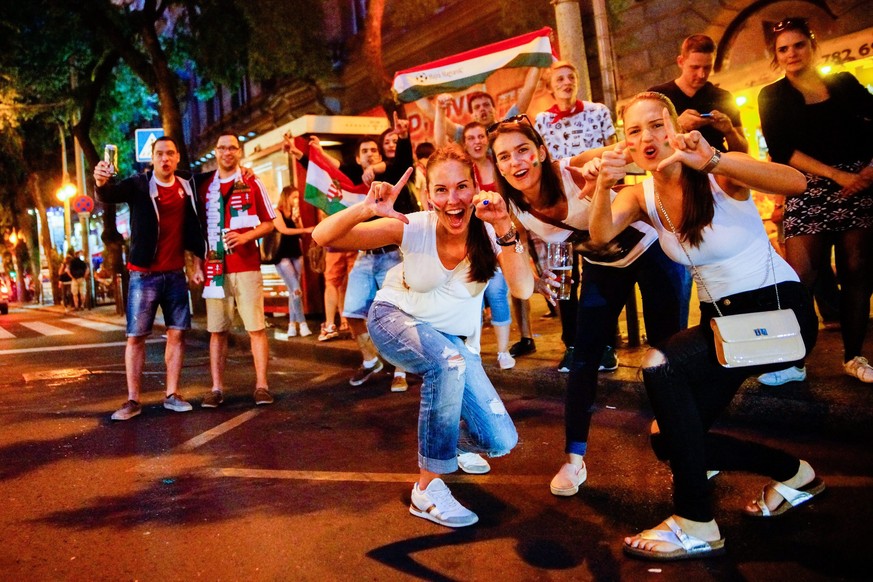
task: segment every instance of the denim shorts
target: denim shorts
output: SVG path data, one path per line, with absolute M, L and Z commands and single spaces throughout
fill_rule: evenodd
M 191 326 L 191 315 L 189 307 L 189 291 L 186 274 L 183 270 L 163 272 L 150 272 L 130 271 L 130 279 L 127 303 L 127 337 L 145 336 L 151 334 L 157 308 L 161 307 L 166 329 L 188 330 Z
M 401 262 L 399 249 L 382 254 L 371 254 L 363 251 L 359 253 L 354 265 L 349 275 L 344 304 L 343 317 L 359 319 L 366 319 L 377 291 L 382 287 L 387 273 L 390 269 Z

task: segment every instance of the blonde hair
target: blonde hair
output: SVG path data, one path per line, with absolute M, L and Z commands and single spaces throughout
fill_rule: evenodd
M 285 186 L 281 191 L 277 205 L 277 209 L 285 216 L 290 216 L 293 211 L 293 203 L 298 194 L 297 190 L 291 186 Z

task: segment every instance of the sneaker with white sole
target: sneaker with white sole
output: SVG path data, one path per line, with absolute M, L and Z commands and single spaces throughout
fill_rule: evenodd
M 491 469 L 490 465 L 486 459 L 479 454 L 470 452 L 464 452 L 457 455 L 459 469 L 460 468 L 463 472 L 470 474 L 483 474 L 488 473 Z
M 851 360 L 844 363 L 844 369 L 846 374 L 854 377 L 865 383 L 873 383 L 873 369 L 866 358 L 860 356 L 856 356 Z
M 408 384 L 405 375 L 395 375 L 392 380 L 390 388 L 390 391 L 395 393 L 404 392 L 408 390 Z
M 571 346 L 566 348 L 565 352 L 560 362 L 558 367 L 558 371 L 562 373 L 568 373 L 572 367 L 574 356 L 574 348 L 575 347 Z
M 786 369 L 762 374 L 758 377 L 758 381 L 762 384 L 769 386 L 779 386 L 791 382 L 797 382 L 806 380 L 807 375 L 805 367 L 799 367 L 793 366 Z
M 313 333 L 308 326 L 307 322 L 301 322 L 299 325 L 299 335 L 302 337 L 307 337 L 311 335 Z
M 587 479 L 587 469 L 583 461 L 582 467 L 577 467 L 570 463 L 565 463 L 552 480 L 550 484 L 550 489 L 552 494 L 558 496 L 571 496 L 577 493 L 581 484 Z
M 122 407 L 114 412 L 111 417 L 111 420 L 120 421 L 128 420 L 129 419 L 140 414 L 142 409 L 141 404 L 133 400 L 128 400 Z
M 507 352 L 498 352 L 497 356 L 497 360 L 498 364 L 501 369 L 509 369 L 513 368 L 516 364 L 515 359 Z
M 474 513 L 461 505 L 452 495 L 449 489 L 440 478 L 433 479 L 423 492 L 416 481 L 412 491 L 409 510 L 412 515 L 426 519 L 447 527 L 463 527 L 475 524 L 478 520 L 478 516 Z
M 186 412 L 192 410 L 192 405 L 184 399 L 181 395 L 175 392 L 165 398 L 163 402 L 163 408 L 178 412 Z
M 610 346 L 606 346 L 599 365 L 598 371 L 605 371 L 609 372 L 617 370 L 620 362 L 614 347 Z
M 274 339 L 278 341 L 288 341 L 289 337 L 287 333 L 276 330 L 274 333 Z
M 256 405 L 266 405 L 271 404 L 275 401 L 273 396 L 267 387 L 256 387 L 253 393 L 253 398 Z
M 288 324 L 287 334 L 289 338 L 293 337 L 297 337 L 298 333 L 296 324 L 292 322 Z
M 383 369 L 384 365 L 381 359 L 377 359 L 376 363 L 371 367 L 367 367 L 362 364 L 356 371 L 353 376 L 349 381 L 350 386 L 358 386 L 363 384 L 373 376 Z

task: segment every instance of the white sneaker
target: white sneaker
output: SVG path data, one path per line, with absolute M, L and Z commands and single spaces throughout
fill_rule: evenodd
M 582 467 L 577 467 L 570 463 L 565 463 L 552 480 L 550 484 L 550 489 L 552 494 L 558 496 L 571 496 L 577 493 L 581 484 L 587 479 L 587 469 L 583 461 Z
M 498 364 L 501 369 L 509 369 L 513 368 L 516 364 L 515 359 L 507 352 L 498 352 L 497 357 Z
M 288 341 L 288 335 L 287 333 L 276 330 L 274 333 L 274 339 L 278 341 Z
M 847 374 L 856 378 L 865 383 L 873 383 L 873 369 L 866 358 L 860 356 L 856 356 L 851 360 L 844 363 L 844 369 Z
M 433 479 L 424 491 L 420 490 L 417 481 L 412 489 L 410 509 L 411 514 L 448 527 L 465 527 L 478 522 L 478 516 L 461 505 L 452 495 L 449 489 L 440 478 Z
M 466 473 L 471 474 L 484 474 L 489 472 L 491 468 L 487 460 L 477 453 L 467 452 L 458 454 L 458 464 L 460 469 Z
M 793 366 L 786 369 L 768 373 L 762 374 L 758 377 L 758 381 L 763 384 L 769 386 L 779 386 L 791 382 L 796 382 L 806 380 L 807 376 L 805 367 L 799 367 Z
M 308 326 L 307 322 L 303 321 L 305 322 L 300 323 L 299 326 L 299 335 L 302 337 L 306 337 L 312 335 L 312 332 Z
M 289 338 L 291 337 L 295 337 L 298 335 L 297 328 L 295 323 L 289 323 L 287 334 Z

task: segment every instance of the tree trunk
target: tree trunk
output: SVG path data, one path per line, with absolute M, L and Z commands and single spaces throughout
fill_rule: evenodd
M 32 172 L 28 174 L 27 187 L 29 191 L 35 208 L 39 217 L 41 233 L 41 242 L 44 255 L 46 258 L 51 284 L 53 302 L 58 303 L 60 299 L 60 291 L 58 285 L 58 275 L 56 265 L 52 260 L 53 254 L 53 250 L 46 210 L 40 190 L 40 180 L 38 174 Z M 47 298 L 43 298 L 43 302 Z
M 382 27 L 385 5 L 385 0 L 370 0 L 364 28 L 363 51 L 364 58 L 368 65 L 368 69 L 373 72 L 370 79 L 374 89 L 380 97 L 383 107 L 389 102 L 393 103 L 393 98 L 390 93 L 391 85 L 391 80 L 384 68 L 382 56 Z
M 170 68 L 167 57 L 160 44 L 154 21 L 144 22 L 140 29 L 145 47 L 149 55 L 156 78 L 156 90 L 159 99 L 162 124 L 165 134 L 172 137 L 176 140 L 180 155 L 180 167 L 190 167 L 182 121 L 181 107 L 177 95 L 177 77 Z

